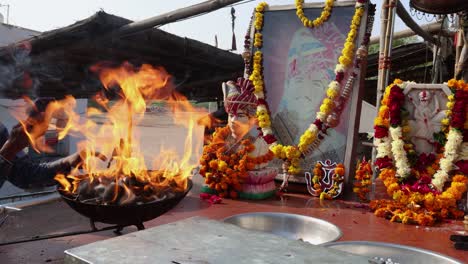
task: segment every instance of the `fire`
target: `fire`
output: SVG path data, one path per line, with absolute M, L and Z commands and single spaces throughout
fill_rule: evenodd
M 127 62 L 119 67 L 110 68 L 97 65 L 91 68 L 98 74 L 105 89 L 112 91 L 120 98 L 116 101 L 110 100 L 103 92 L 94 97 L 103 110 L 92 108 L 88 108 L 86 121 L 81 120 L 79 115 L 74 110 L 76 102 L 72 96 L 68 96 L 62 100 L 52 102 L 47 107 L 42 121 L 34 126 L 40 127 L 47 126 L 54 115 L 60 114 L 67 116 L 67 123 L 59 132 L 59 139 L 63 138 L 68 134 L 82 135 L 86 139 L 79 143 L 78 147 L 84 159 L 80 165 L 82 171 L 77 167 L 68 175 L 58 174 L 55 179 L 60 183 L 62 190 L 83 200 L 92 200 L 97 203 L 127 204 L 162 199 L 170 192 L 179 192 L 187 189 L 187 178 L 191 176 L 193 167 L 199 157 L 193 155 L 198 152 L 194 148 L 201 149 L 203 135 L 197 136 L 198 141 L 194 143 L 195 123 L 205 112 L 192 106 L 185 97 L 175 92 L 171 81 L 171 77 L 164 69 L 145 64 L 137 69 Z M 153 158 L 152 164 L 147 162 L 145 155 L 148 151 L 139 139 L 141 133 L 139 124 L 144 120 L 147 102 L 151 100 L 165 100 L 171 107 L 174 124 L 185 126 L 187 133 L 185 138 L 183 156 L 173 148 L 162 147 Z M 32 142 L 36 142 L 37 130 L 28 133 Z M 94 157 L 102 154 L 108 157 L 107 164 Z M 44 150 L 38 144 L 33 144 L 38 151 Z M 171 145 L 177 142 L 167 142 Z

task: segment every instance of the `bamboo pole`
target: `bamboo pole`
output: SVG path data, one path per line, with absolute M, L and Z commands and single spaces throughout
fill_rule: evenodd
M 442 28 L 442 24 L 439 22 L 433 22 L 423 25 L 418 26 L 422 29 L 422 30 L 428 34 L 435 34 L 440 32 Z M 416 35 L 420 35 L 416 33 L 411 29 L 405 29 L 405 30 L 394 32 L 393 36 L 393 40 L 404 38 Z M 370 38 L 370 45 L 374 44 L 379 42 L 381 38 L 381 34 L 380 36 L 374 36 Z M 453 36 L 454 33 L 443 31 L 442 34 L 444 36 Z
M 381 65 L 381 60 L 383 60 L 385 52 L 384 50 L 387 32 L 388 16 L 388 7 L 390 0 L 384 0 L 382 4 L 381 16 L 380 17 L 381 21 L 381 25 L 379 45 L 379 70 L 378 74 L 377 93 L 377 107 L 382 96 L 382 92 L 385 86 L 382 87 L 383 76 L 384 70 L 380 65 Z
M 388 19 L 385 36 L 384 42 L 383 53 L 383 61 L 381 61 L 382 65 L 379 65 L 379 68 L 383 68 L 383 75 L 380 84 L 380 91 L 383 92 L 389 81 L 389 77 L 391 65 L 391 56 L 393 36 L 396 9 L 396 5 L 398 2 L 398 0 L 390 0 L 388 7 Z
M 401 3 L 402 2 L 397 2 L 396 11 L 398 15 L 407 26 L 418 35 L 420 36 L 426 41 L 430 43 L 438 46 L 440 44 L 436 38 L 429 34 L 420 27 L 412 18 Z
M 381 31 L 379 51 L 379 68 L 377 84 L 377 93 L 376 108 L 377 114 L 380 107 L 380 103 L 383 92 L 388 83 L 390 68 L 390 60 L 392 44 L 393 31 L 394 27 L 395 9 L 398 0 L 384 0 L 382 5 L 381 18 Z M 377 175 L 374 171 L 372 183 L 373 182 L 372 188 L 373 198 L 375 198 L 377 185 L 375 180 Z M 374 147 L 372 151 L 372 161 L 374 164 L 376 157 L 376 148 Z
M 235 3 L 239 2 L 244 0 L 211 0 L 200 3 L 182 8 L 160 15 L 150 18 L 135 22 L 125 25 L 113 32 L 114 36 L 124 36 L 130 34 L 134 34 L 144 30 L 174 22 L 197 15 L 210 12 Z

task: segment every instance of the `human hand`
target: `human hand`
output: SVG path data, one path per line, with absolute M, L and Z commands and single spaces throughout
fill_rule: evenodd
M 43 115 L 39 115 L 34 118 L 31 117 L 24 121 L 15 125 L 12 129 L 8 139 L 5 143 L 0 150 L 0 154 L 5 158 L 10 161 L 14 159 L 17 153 L 21 151 L 31 143 L 35 146 L 36 139 L 44 135 L 47 130 L 48 124 L 44 121 Z

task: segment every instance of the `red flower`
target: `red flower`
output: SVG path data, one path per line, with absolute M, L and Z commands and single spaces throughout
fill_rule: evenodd
M 375 138 L 383 138 L 387 136 L 388 136 L 388 129 L 384 127 L 378 126 L 374 126 Z
M 341 82 L 343 80 L 344 76 L 344 72 L 338 72 L 336 75 L 335 81 L 336 80 L 337 82 Z
M 317 127 L 319 131 L 320 129 L 321 131 L 323 123 L 322 122 L 320 119 L 316 119 L 314 122 L 314 123 Z
M 378 167 L 380 169 L 386 168 L 392 166 L 392 161 L 388 156 L 384 156 L 386 157 L 376 159 L 375 163 L 376 167 Z
M 463 174 L 467 175 L 468 173 L 468 160 L 461 160 L 457 162 L 454 164 L 458 167 L 458 171 L 459 171 Z
M 451 122 L 451 126 L 458 129 L 462 130 L 463 128 L 466 116 L 466 107 L 468 99 L 468 93 L 463 91 L 464 90 L 457 90 L 455 94 L 455 98 L 456 100 L 452 110 L 453 114 Z
M 391 88 L 389 98 L 390 120 L 390 124 L 393 126 L 397 126 L 401 124 L 401 108 L 404 101 L 404 95 L 400 87 L 396 85 L 395 85 Z
M 418 157 L 418 161 L 415 165 L 415 168 L 419 171 L 425 171 L 426 167 L 430 166 L 435 160 L 435 155 L 431 153 L 429 154 L 423 153 Z
M 269 134 L 263 137 L 266 143 L 268 144 L 272 144 L 272 143 L 277 141 L 274 135 Z

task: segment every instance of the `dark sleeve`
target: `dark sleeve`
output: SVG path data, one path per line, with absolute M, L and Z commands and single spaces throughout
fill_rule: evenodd
M 23 188 L 40 187 L 53 185 L 55 183 L 54 178 L 57 173 L 62 173 L 66 174 L 70 172 L 70 167 L 64 164 L 61 159 L 53 162 L 41 163 L 34 163 L 27 157 L 23 157 L 25 158 L 16 159 L 13 163 L 11 171 L 7 179 L 13 184 L 18 187 Z
M 7 179 L 11 172 L 12 166 L 13 166 L 11 162 L 5 159 L 0 155 L 0 188 L 2 187 L 4 183 Z
M 11 162 L 5 159 L 1 156 L 0 157 L 0 189 L 10 173 L 12 166 Z M 3 147 L 9 136 L 8 132 L 5 126 L 0 122 L 0 148 Z

